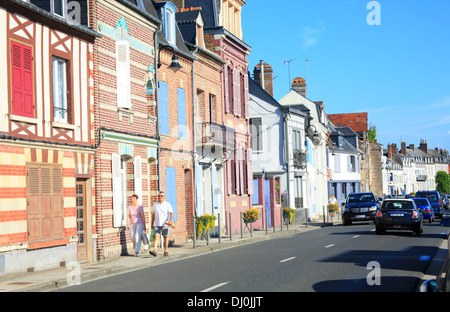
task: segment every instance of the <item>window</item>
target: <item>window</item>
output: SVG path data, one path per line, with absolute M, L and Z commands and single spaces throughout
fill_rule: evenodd
M 51 12 L 62 17 L 65 17 L 66 9 L 66 0 L 51 0 Z
M 262 151 L 262 118 L 251 118 L 250 121 L 250 131 L 251 139 L 250 144 L 251 142 L 251 148 L 255 151 Z
M 187 139 L 186 113 L 186 101 L 185 90 L 178 87 L 177 92 L 178 113 L 178 124 L 179 138 Z
M 28 242 L 35 242 L 52 239 L 64 238 L 64 233 L 63 184 L 62 167 L 51 165 L 27 165 L 27 189 L 28 193 L 27 197 L 28 209 Z
M 130 69 L 130 60 L 129 42 L 126 40 L 120 40 L 116 42 L 116 69 L 117 91 L 117 106 L 124 108 L 131 109 L 131 92 Z
M 34 117 L 34 83 L 33 60 L 33 48 L 30 46 L 13 41 L 11 41 L 11 74 L 12 114 L 27 117 Z
M 173 10 L 169 8 L 165 8 L 165 16 L 166 18 L 164 26 L 165 28 L 165 35 L 168 42 L 174 45 L 176 44 L 175 33 L 175 26 L 176 28 L 175 21 L 175 14 Z
M 168 135 L 170 134 L 169 121 L 169 114 L 168 89 L 168 84 L 162 81 L 159 81 L 158 90 L 158 114 L 159 130 L 161 134 Z
M 348 164 L 349 166 L 348 171 L 351 172 L 356 172 L 356 160 L 355 156 L 349 156 L 348 161 L 349 159 L 349 164 Z
M 53 79 L 53 112 L 55 121 L 67 123 L 68 121 L 68 104 L 67 71 L 68 61 L 57 57 L 53 57 L 52 63 Z

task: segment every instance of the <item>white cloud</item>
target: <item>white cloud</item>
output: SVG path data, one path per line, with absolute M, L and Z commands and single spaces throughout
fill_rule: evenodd
M 302 49 L 306 49 L 316 44 L 319 40 L 319 35 L 320 35 L 326 31 L 326 29 L 323 22 L 319 21 L 316 26 L 313 27 L 309 26 L 304 26 L 301 31 L 299 35 L 303 42 L 302 43 Z

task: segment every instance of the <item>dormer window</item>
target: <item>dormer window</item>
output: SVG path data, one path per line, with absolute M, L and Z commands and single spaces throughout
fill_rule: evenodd
M 174 45 L 176 44 L 175 27 L 175 10 L 171 8 L 167 7 L 165 9 L 165 19 L 164 24 L 165 36 L 167 40 L 170 44 Z

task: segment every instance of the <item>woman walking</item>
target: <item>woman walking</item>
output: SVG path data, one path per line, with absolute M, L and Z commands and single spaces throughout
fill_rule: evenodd
M 145 218 L 143 208 L 143 206 L 138 204 L 138 195 L 135 194 L 131 196 L 131 205 L 128 206 L 127 228 L 130 229 L 131 224 L 131 238 L 133 243 L 133 247 L 135 250 L 135 257 L 139 257 L 141 245 L 141 239 L 143 232 L 146 232 Z

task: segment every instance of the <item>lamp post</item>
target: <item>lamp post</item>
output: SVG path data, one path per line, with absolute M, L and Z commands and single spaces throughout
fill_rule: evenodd
M 173 47 L 171 46 L 165 45 L 161 45 L 161 46 L 158 52 L 158 63 L 157 65 L 159 69 L 162 65 L 160 57 L 160 53 L 162 49 L 170 50 L 173 54 L 172 60 L 170 65 L 168 68 L 172 70 L 175 73 L 183 67 L 179 64 L 179 60 L 177 56 Z

